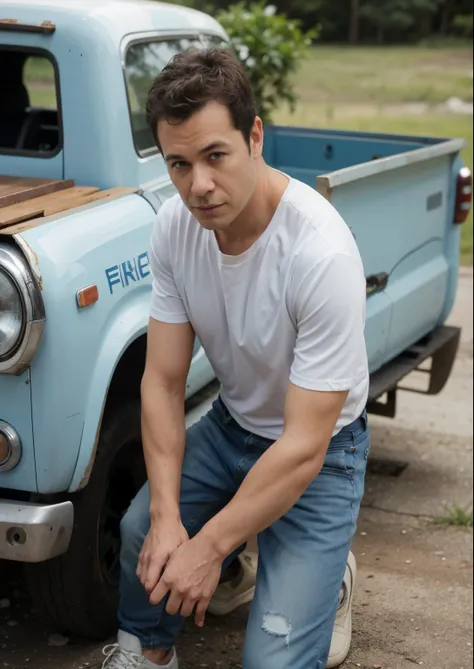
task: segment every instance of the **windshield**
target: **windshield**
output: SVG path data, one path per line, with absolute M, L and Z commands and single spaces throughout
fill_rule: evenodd
M 210 35 L 200 35 L 191 37 L 175 38 L 166 40 L 142 41 L 130 45 L 126 53 L 125 64 L 125 75 L 130 109 L 132 130 L 136 149 L 141 156 L 158 151 L 155 142 L 146 120 L 146 106 L 148 93 L 156 77 L 177 53 L 193 48 L 203 49 L 215 46 L 229 46 L 222 38 Z

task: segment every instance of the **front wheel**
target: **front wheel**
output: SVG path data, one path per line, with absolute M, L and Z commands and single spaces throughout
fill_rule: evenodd
M 146 474 L 141 441 L 140 416 L 140 404 L 138 400 L 112 402 L 105 411 L 95 462 L 89 482 L 85 489 L 68 497 L 74 504 L 75 515 L 73 535 L 66 554 L 42 563 L 25 565 L 27 583 L 34 605 L 42 617 L 54 624 L 56 630 L 96 640 L 102 640 L 113 634 L 117 627 L 118 588 L 119 584 L 120 522 L 131 501 L 146 480 Z

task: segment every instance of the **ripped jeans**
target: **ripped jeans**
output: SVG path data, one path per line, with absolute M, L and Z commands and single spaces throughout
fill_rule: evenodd
M 354 534 L 364 489 L 364 481 L 370 442 L 366 413 L 361 418 L 342 430 L 331 442 L 322 470 L 288 514 L 258 536 L 259 562 L 256 591 L 250 614 L 244 649 L 243 669 L 324 669 L 327 663 L 340 592 L 352 538 Z M 191 536 L 197 534 L 207 521 L 229 502 L 256 461 L 273 442 L 240 428 L 219 398 L 209 413 L 187 431 L 180 502 L 182 522 Z M 151 606 L 146 593 L 136 574 L 138 556 L 150 526 L 148 485 L 144 485 L 122 520 L 121 576 L 119 616 L 120 628 L 139 638 L 143 649 L 170 649 L 175 643 L 183 624 L 182 617 L 167 615 L 163 605 Z M 224 568 L 236 558 L 234 554 L 227 559 Z

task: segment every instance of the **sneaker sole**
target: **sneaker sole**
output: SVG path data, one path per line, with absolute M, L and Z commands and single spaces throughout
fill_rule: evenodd
M 239 607 L 251 602 L 253 600 L 255 592 L 255 587 L 253 587 L 248 590 L 238 595 L 231 601 L 226 604 L 213 603 L 211 602 L 208 607 L 208 612 L 215 616 L 224 616 L 228 615 Z
M 350 652 L 352 637 L 352 606 L 356 583 L 357 578 L 356 575 L 356 561 L 352 551 L 349 555 L 348 562 L 352 577 L 352 585 L 349 606 L 349 634 L 346 646 L 336 655 L 329 658 L 325 669 L 335 669 L 341 665 L 347 658 Z

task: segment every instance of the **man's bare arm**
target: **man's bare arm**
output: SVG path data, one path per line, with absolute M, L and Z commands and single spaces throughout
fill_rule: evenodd
M 306 390 L 290 384 L 285 409 L 285 424 L 282 436 L 260 459 L 249 473 L 231 502 L 203 528 L 202 533 L 217 549 L 219 554 L 225 557 L 250 537 L 264 530 L 288 512 L 298 500 L 312 480 L 319 474 L 337 421 L 347 397 L 347 392 L 322 392 Z
M 146 366 L 141 386 L 142 412 L 142 436 L 150 493 L 150 507 L 151 529 L 140 555 L 137 573 L 147 590 L 151 592 L 171 554 L 187 537 L 180 518 L 179 503 L 180 482 L 185 443 L 185 423 L 184 408 L 186 381 L 191 362 L 195 334 L 190 324 L 169 324 L 150 319 L 148 337 Z
M 147 354 L 145 370 L 141 386 L 142 412 L 142 437 L 151 497 L 150 510 L 152 519 L 159 516 L 179 515 L 179 487 L 185 440 L 185 427 L 184 408 L 186 381 L 191 362 L 194 339 L 194 333 L 190 324 L 169 324 L 150 319 L 148 334 Z

